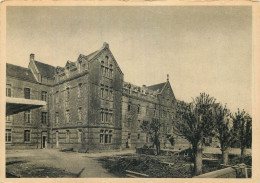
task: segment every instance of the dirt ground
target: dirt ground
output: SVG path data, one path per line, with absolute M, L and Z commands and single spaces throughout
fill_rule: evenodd
M 127 177 L 127 170 L 147 175 L 150 178 L 189 178 L 193 177 L 193 164 L 189 158 L 180 157 L 163 155 L 155 156 L 156 155 L 134 154 L 127 154 L 129 155 L 124 155 L 109 157 L 103 157 L 99 158 L 99 161 L 102 162 L 104 168 L 108 169 L 112 173 L 118 177 Z M 224 168 L 221 164 L 221 158 L 217 159 L 211 160 L 203 160 L 203 165 L 202 170 L 203 174 L 214 171 Z M 230 159 L 230 165 L 235 165 L 241 163 L 239 157 L 234 157 Z M 252 160 L 251 156 L 248 156 L 243 162 L 251 167 Z
M 83 153 L 71 152 L 60 152 L 54 149 L 38 149 L 34 150 L 8 150 L 6 153 L 6 177 L 35 177 L 33 178 L 41 177 L 47 177 L 51 178 L 62 177 L 77 177 L 81 178 L 92 177 L 104 178 L 102 177 L 111 178 L 116 176 L 106 170 L 108 169 L 103 168 L 101 163 L 96 159 L 105 156 L 110 156 L 118 154 L 134 153 L 131 151 L 97 153 L 87 154 Z

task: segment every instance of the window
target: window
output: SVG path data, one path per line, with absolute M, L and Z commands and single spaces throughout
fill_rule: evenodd
M 65 118 L 67 123 L 71 122 L 70 121 L 70 111 L 68 109 L 65 114 Z
M 80 106 L 78 109 L 78 120 L 81 121 L 82 119 L 82 108 Z
M 139 133 L 137 139 L 140 139 L 140 135 Z
M 138 115 L 140 112 L 140 105 L 138 105 L 137 109 Z
M 105 130 L 105 137 L 104 142 L 105 144 L 108 143 L 108 130 Z
M 24 133 L 24 142 L 30 142 L 30 130 L 25 130 Z
M 70 142 L 70 131 L 68 130 L 66 130 L 66 140 L 65 138 L 67 144 L 68 143 Z
M 209 137 L 209 143 L 212 143 L 212 137 Z
M 101 98 L 104 98 L 104 88 L 101 88 Z
M 30 99 L 30 88 L 24 88 L 24 95 L 25 99 Z
M 101 110 L 101 122 L 104 122 L 104 112 L 105 111 Z
M 47 124 L 47 112 L 42 112 L 41 118 L 42 120 L 42 124 Z
M 78 142 L 82 142 L 82 130 L 80 128 L 78 131 Z
M 12 93 L 11 92 L 11 84 L 6 84 L 6 95 L 7 97 L 11 97 Z
M 149 137 L 147 133 L 146 136 L 146 143 L 149 143 Z
M 131 139 L 131 133 L 128 133 L 128 139 Z
M 13 120 L 13 116 L 12 115 L 8 115 L 7 117 L 6 115 L 6 122 L 11 122 Z
M 141 128 L 141 120 L 138 120 L 138 128 Z
M 46 91 L 42 91 L 42 96 L 41 100 L 43 101 L 47 101 L 47 92 Z
M 55 121 L 57 125 L 59 122 L 59 113 L 57 111 L 55 115 Z
M 55 100 L 56 104 L 60 103 L 59 102 L 59 91 L 56 91 Z
M 104 66 L 102 64 L 101 69 L 101 76 L 105 75 L 104 74 Z
M 68 101 L 70 97 L 70 88 L 68 86 L 66 89 L 66 101 Z
M 102 143 L 103 145 L 104 141 L 104 131 L 102 130 L 100 130 L 100 143 Z
M 107 99 L 109 97 L 108 93 L 108 89 L 105 89 L 105 98 Z
M 108 144 L 112 143 L 112 130 L 100 130 L 100 143 L 103 144 Z
M 79 98 L 82 97 L 82 83 L 79 83 L 78 88 L 78 96 Z
M 108 112 L 105 112 L 105 121 L 107 124 L 108 120 Z
M 132 110 L 131 109 L 131 105 L 129 103 L 128 105 L 128 111 Z
M 26 110 L 28 111 L 25 111 L 24 115 L 25 121 L 26 123 L 30 123 L 30 116 L 31 118 L 30 114 L 30 110 Z
M 114 91 L 110 90 L 110 99 L 113 100 L 113 92 Z
M 6 129 L 5 138 L 5 142 L 9 143 L 8 142 L 10 143 L 12 140 L 12 133 L 11 129 Z
M 111 113 L 109 113 L 109 122 L 112 123 L 113 119 L 113 114 Z
M 109 130 L 109 138 L 108 143 L 112 143 L 112 130 Z

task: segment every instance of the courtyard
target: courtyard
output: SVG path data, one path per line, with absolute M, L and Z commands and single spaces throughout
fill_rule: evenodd
M 128 172 L 133 172 L 140 173 L 144 177 L 157 178 L 161 177 L 168 178 L 189 178 L 193 177 L 193 165 L 188 156 L 177 156 L 173 154 L 166 154 L 162 153 L 161 155 L 138 154 L 133 150 L 103 152 L 101 153 L 81 153 L 70 151 L 62 152 L 56 149 L 36 149 L 32 150 L 7 150 L 6 157 L 6 174 L 7 178 L 27 178 L 31 177 L 40 178 L 113 178 L 122 177 L 120 178 L 130 177 Z M 217 170 L 222 169 L 221 162 L 221 158 L 210 159 L 208 158 L 204 158 L 203 163 L 203 173 L 211 172 Z M 239 163 L 238 160 L 239 149 L 232 149 L 231 153 L 233 156 L 230 163 L 234 165 Z M 251 165 L 251 150 L 247 149 L 248 158 L 246 164 Z M 206 148 L 204 152 L 210 155 L 214 150 L 216 153 L 216 148 Z
M 6 173 L 7 177 L 17 177 L 26 178 L 32 177 L 47 178 L 45 177 L 54 178 L 60 178 L 65 177 L 80 178 L 97 177 L 101 178 L 104 177 L 111 178 L 115 177 L 113 174 L 108 172 L 97 159 L 103 156 L 109 156 L 118 154 L 122 154 L 134 153 L 134 151 L 113 152 L 99 153 L 89 154 L 74 152 L 61 152 L 55 149 L 36 149 L 32 150 L 7 150 L 6 157 Z

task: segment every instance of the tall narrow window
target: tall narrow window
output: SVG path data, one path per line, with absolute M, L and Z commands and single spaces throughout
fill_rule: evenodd
M 66 101 L 69 101 L 70 95 L 70 88 L 68 86 L 66 89 Z
M 104 142 L 104 131 L 102 130 L 100 130 L 100 143 L 103 144 Z
M 31 134 L 30 130 L 25 130 L 24 133 L 24 142 L 30 142 L 31 137 L 30 139 L 30 132 Z
M 55 115 L 55 121 L 57 125 L 59 122 L 59 113 L 57 111 Z
M 59 102 L 59 91 L 56 91 L 55 97 L 55 101 L 57 105 Z
M 105 144 L 108 143 L 108 130 L 105 130 L 105 137 L 104 142 Z
M 79 83 L 78 88 L 78 96 L 79 98 L 82 97 L 82 83 Z
M 67 144 L 68 143 L 70 142 L 70 131 L 68 130 L 66 130 L 66 140 L 65 138 Z
M 129 103 L 128 105 L 128 111 L 132 110 L 131 109 L 131 105 Z
M 109 130 L 109 136 L 108 143 L 112 143 L 112 130 Z
M 10 143 L 12 140 L 12 130 L 10 129 L 6 129 L 5 138 L 5 142 Z
M 110 90 L 110 100 L 113 100 L 113 92 L 114 91 Z
M 7 97 L 11 97 L 12 93 L 11 92 L 11 84 L 6 84 L 6 95 Z
M 70 121 L 70 111 L 68 109 L 65 114 L 65 118 L 67 123 L 71 122 Z
M 108 112 L 106 112 L 105 115 L 105 121 L 107 124 L 108 120 Z
M 24 95 L 25 99 L 30 99 L 31 98 L 30 95 L 30 88 L 24 88 Z
M 102 109 L 101 114 L 101 122 L 104 122 L 104 113 Z
M 82 108 L 80 106 L 78 109 L 78 120 L 81 121 L 82 121 Z
M 80 128 L 78 131 L 78 141 L 79 143 L 82 142 L 82 130 Z
M 43 101 L 47 101 L 47 92 L 46 91 L 42 91 L 42 95 L 41 100 Z
M 100 94 L 102 99 L 104 98 L 104 88 L 101 88 L 100 90 Z
M 108 93 L 108 89 L 105 89 L 105 98 L 107 99 L 109 97 Z
M 112 123 L 113 121 L 113 114 L 111 112 L 109 115 L 109 122 Z
M 105 72 L 104 70 L 105 70 L 104 66 L 102 64 L 101 69 L 101 76 L 104 76 Z
M 13 116 L 12 115 L 8 115 L 7 117 L 6 115 L 6 122 L 11 122 L 13 120 Z
M 25 120 L 26 123 L 30 123 L 31 119 L 30 110 L 28 110 L 24 112 L 24 116 Z
M 41 117 L 42 121 L 42 124 L 47 124 L 47 112 L 42 112 L 42 117 L 41 115 L 42 119 Z
M 137 111 L 139 115 L 140 112 L 140 103 L 137 107 Z

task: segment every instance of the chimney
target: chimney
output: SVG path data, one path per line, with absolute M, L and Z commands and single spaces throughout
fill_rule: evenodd
M 30 56 L 30 61 L 34 61 L 35 54 L 31 53 Z

